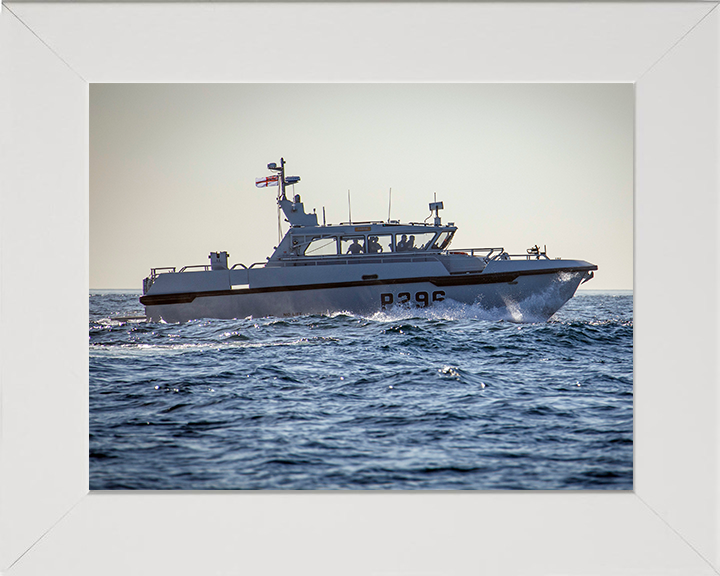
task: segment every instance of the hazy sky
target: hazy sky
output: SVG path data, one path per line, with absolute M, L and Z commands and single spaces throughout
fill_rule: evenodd
M 392 188 L 392 219 L 422 222 L 435 195 L 444 202 L 443 221 L 458 225 L 454 248 L 502 246 L 511 253 L 521 253 L 534 244 L 547 245 L 548 256 L 588 260 L 600 267 L 586 289 L 631 289 L 633 280 L 633 156 L 634 90 L 629 84 L 90 84 L 90 288 L 139 288 L 152 267 L 207 264 L 210 251 L 229 251 L 231 264 L 264 261 L 278 243 L 276 188 L 255 188 L 255 178 L 269 174 L 266 164 L 286 159 L 288 174 L 302 177 L 294 192 L 301 194 L 308 213 L 315 207 L 321 221 L 324 206 L 329 224 L 348 220 L 347 196 L 350 189 L 353 221 L 388 219 L 388 190 Z

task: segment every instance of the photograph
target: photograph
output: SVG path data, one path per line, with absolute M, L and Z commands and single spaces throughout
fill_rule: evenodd
M 455 83 L 89 84 L 89 490 L 633 490 L 633 228 L 635 88 L 632 83 Z

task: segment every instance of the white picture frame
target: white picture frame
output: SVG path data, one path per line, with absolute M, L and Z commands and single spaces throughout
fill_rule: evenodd
M 720 68 L 718 2 L 614 3 L 303 4 L 241 3 L 5 3 L 0 14 L 0 279 L 1 377 L 0 571 L 15 576 L 34 574 L 381 574 L 385 575 L 510 574 L 661 574 L 708 575 L 720 573 L 720 476 L 717 307 Z M 636 87 L 635 291 L 635 430 L 634 491 L 630 492 L 273 492 L 88 492 L 87 301 L 88 279 L 88 84 L 94 82 L 163 82 L 325 82 L 329 81 L 498 82 L 633 82 Z

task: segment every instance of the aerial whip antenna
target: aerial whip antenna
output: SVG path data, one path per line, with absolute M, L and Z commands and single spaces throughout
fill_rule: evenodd
M 351 210 L 351 204 L 350 191 L 348 188 L 348 207 L 349 219 L 349 223 L 352 223 Z
M 390 186 L 389 193 L 389 198 L 388 217 L 388 223 L 390 223 L 391 207 L 391 200 L 392 190 Z

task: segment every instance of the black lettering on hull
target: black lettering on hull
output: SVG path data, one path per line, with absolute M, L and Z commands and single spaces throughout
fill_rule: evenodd
M 402 292 L 397 295 L 397 302 L 393 293 L 380 293 L 381 309 L 384 310 L 395 303 L 399 305 L 406 304 L 413 302 L 416 307 L 428 307 L 434 302 L 442 302 L 445 298 L 445 292 L 441 290 L 432 291 L 432 297 L 425 291 L 416 292 L 413 300 L 411 292 Z

